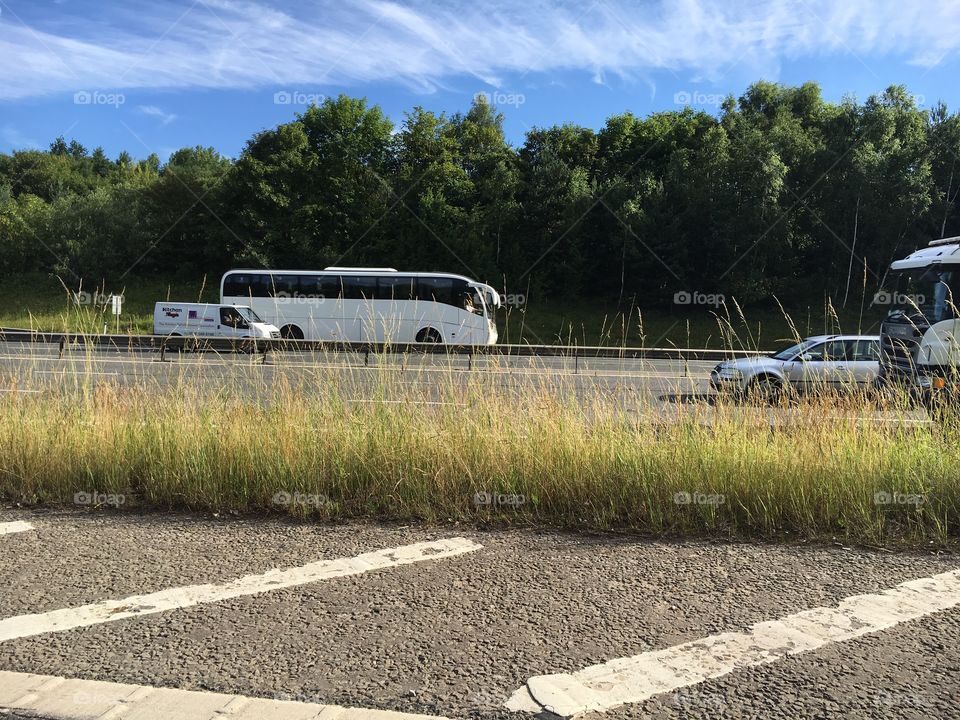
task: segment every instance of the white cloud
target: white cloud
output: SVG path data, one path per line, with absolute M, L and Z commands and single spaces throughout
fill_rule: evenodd
M 140 112 L 146 115 L 158 118 L 164 125 L 168 124 L 177 118 L 176 114 L 165 112 L 161 107 L 150 105 L 142 105 L 138 106 L 139 113 Z
M 26 135 L 19 129 L 11 125 L 7 124 L 0 127 L 0 141 L 5 145 L 15 150 L 26 149 L 40 149 L 39 143 Z
M 0 97 L 9 99 L 81 89 L 288 87 L 295 84 L 341 85 L 392 80 L 426 93 L 465 74 L 496 87 L 505 77 L 574 70 L 601 81 L 613 76 L 642 78 L 652 70 L 665 68 L 709 78 L 720 78 L 734 64 L 774 76 L 783 59 L 852 53 L 868 66 L 879 56 L 894 56 L 922 66 L 936 65 L 960 51 L 960 4 L 930 0 L 776 0 L 745 2 L 694 0 L 584 0 L 583 4 L 541 0 L 519 3 L 509 0 L 414 0 L 403 5 L 389 0 L 325 0 L 318 2 L 232 0 L 156 3 L 137 0 L 101 12 L 99 4 L 84 8 L 67 5 L 59 16 L 26 27 L 7 12 L 0 16 L 0 66 L 18 68 L 0 83 Z

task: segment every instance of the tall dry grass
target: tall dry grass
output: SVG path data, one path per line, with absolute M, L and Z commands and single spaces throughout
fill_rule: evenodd
M 960 526 L 960 433 L 957 428 L 918 421 L 906 402 L 866 397 L 811 396 L 775 407 L 723 400 L 713 405 L 680 391 L 677 402 L 662 403 L 656 394 L 581 381 L 578 376 L 495 366 L 469 372 L 454 366 L 461 358 L 429 371 L 391 358 L 374 358 L 374 368 L 344 367 L 331 357 L 280 369 L 258 366 L 256 358 L 198 365 L 193 357 L 165 365 L 147 362 L 126 379 L 92 375 L 102 362 L 82 359 L 61 375 L 10 378 L 0 401 L 0 498 L 11 502 L 57 504 L 107 496 L 126 507 L 284 513 L 327 519 L 364 517 L 408 520 L 486 522 L 677 534 L 766 537 L 835 537 L 858 542 L 948 542 Z

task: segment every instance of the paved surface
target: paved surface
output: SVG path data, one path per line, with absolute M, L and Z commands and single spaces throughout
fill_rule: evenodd
M 61 359 L 55 346 L 9 343 L 0 345 L 0 388 L 3 392 L 26 391 L 31 392 L 68 391 L 82 385 L 103 383 L 160 388 L 180 382 L 192 382 L 215 390 L 225 387 L 249 396 L 262 396 L 282 380 L 309 393 L 338 384 L 356 401 L 381 396 L 382 369 L 403 369 L 399 384 L 422 391 L 426 400 L 439 398 L 446 387 L 464 385 L 472 378 L 494 379 L 500 388 L 524 391 L 535 388 L 553 393 L 593 394 L 597 392 L 633 393 L 644 405 L 681 395 L 687 400 L 709 399 L 709 371 L 717 362 L 662 360 L 534 358 L 491 357 L 470 359 L 462 355 L 371 355 L 368 361 L 362 353 L 271 353 L 266 357 L 235 354 L 170 354 L 162 363 L 157 352 L 67 351 Z M 392 372 L 388 385 L 398 387 L 397 375 Z
M 0 535 L 0 619 L 41 613 L 203 583 L 228 583 L 241 577 L 442 539 L 462 538 L 481 547 L 471 552 L 107 622 L 0 642 L 0 670 L 455 718 L 522 718 L 534 715 L 505 708 L 506 700 L 533 677 L 568 672 L 729 632 L 748 632 L 752 625 L 823 607 L 837 607 L 853 595 L 882 592 L 905 582 L 958 570 L 960 558 L 950 554 L 882 552 L 836 546 L 802 546 L 653 541 L 639 538 L 511 530 L 483 532 L 471 528 L 301 524 L 286 520 L 19 510 L 0 510 L 0 522 L 29 522 L 34 529 Z M 606 718 L 960 718 L 960 611 L 955 606 L 853 638 L 732 672 L 607 711 Z

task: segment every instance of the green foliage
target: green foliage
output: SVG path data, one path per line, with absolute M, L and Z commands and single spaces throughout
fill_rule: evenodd
M 458 271 L 529 296 L 595 299 L 619 307 L 669 305 L 676 290 L 723 293 L 746 302 L 770 301 L 771 296 L 814 298 L 871 296 L 890 261 L 932 238 L 960 233 L 960 117 L 939 104 L 929 111 L 919 109 L 905 88 L 896 85 L 863 102 L 826 103 L 814 82 L 793 88 L 759 81 L 737 98 L 727 98 L 717 116 L 688 109 L 639 117 L 628 112 L 610 117 L 599 131 L 572 125 L 530 129 L 521 148 L 512 147 L 503 136 L 503 117 L 479 95 L 467 113 L 449 116 L 414 107 L 397 129 L 377 106 L 344 95 L 310 107 L 292 121 L 255 134 L 235 161 L 202 147 L 180 149 L 164 164 L 154 155 L 138 162 L 124 151 L 115 161 L 60 136 L 46 152 L 27 150 L 0 156 L 0 262 L 7 271 L 42 271 L 87 278 L 187 274 L 216 276 L 229 266 L 320 267 L 329 264 L 367 264 Z

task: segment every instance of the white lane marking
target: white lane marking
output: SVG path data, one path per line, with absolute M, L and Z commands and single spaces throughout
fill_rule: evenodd
M 460 555 L 482 549 L 481 545 L 465 538 L 449 538 L 374 551 L 351 557 L 320 561 L 290 569 L 274 569 L 259 575 L 250 575 L 222 584 L 208 584 L 179 587 L 117 600 L 107 600 L 88 605 L 51 611 L 46 613 L 16 616 L 0 620 L 0 642 L 51 632 L 61 631 L 250 595 L 393 567 Z
M 202 692 L 31 674 L 0 671 L 0 709 L 27 711 L 58 720 L 95 720 L 105 718 L 128 718 L 132 720 L 207 720 L 220 717 L 243 720 L 446 720 L 440 717 L 389 711 L 354 708 L 295 701 L 276 700 L 208 692 Z
M 907 582 L 879 593 L 858 595 L 843 599 L 836 608 L 819 607 L 797 613 L 778 620 L 762 622 L 741 633 L 730 632 L 585 668 L 572 674 L 556 674 L 533 677 L 507 701 L 506 706 L 513 711 L 539 712 L 546 710 L 563 717 L 575 717 L 590 711 L 606 711 L 625 704 L 641 702 L 654 696 L 725 675 L 737 669 L 770 663 L 787 656 L 810 651 L 831 643 L 846 641 L 960 605 L 960 569 Z
M 34 529 L 33 525 L 28 522 L 20 521 L 14 521 L 10 522 L 6 522 L 0 523 L 0 535 L 10 534 L 27 531 Z

